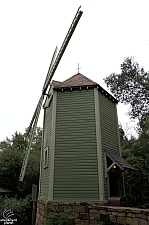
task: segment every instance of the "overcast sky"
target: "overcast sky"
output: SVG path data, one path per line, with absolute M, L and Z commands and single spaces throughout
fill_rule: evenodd
M 148 11 L 149 7 L 149 0 L 139 0 L 91 0 L 77 0 L 73 1 L 63 0 L 57 0 L 53 1 L 49 0 L 25 0 L 7 0 L 5 1 L 1 0 L 0 3 L 0 141 L 4 140 L 6 136 L 10 137 L 16 131 L 24 133 L 26 127 L 28 127 L 42 90 L 43 85 L 56 44 L 60 48 L 77 10 L 80 4 L 83 14 L 58 67 L 52 79 L 62 81 L 77 73 L 77 64 L 80 63 L 80 73 L 95 81 L 105 88 L 102 80 L 112 72 L 120 73 L 120 65 L 123 61 L 125 57 L 132 56 L 147 72 L 149 69 L 149 15 Z M 129 121 L 125 115 L 128 107 L 119 107 L 118 112 L 119 119 L 123 124 Z M 42 126 L 42 111 L 38 126 Z

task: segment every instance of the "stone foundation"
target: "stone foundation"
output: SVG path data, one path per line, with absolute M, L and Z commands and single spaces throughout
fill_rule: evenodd
M 40 199 L 38 199 L 37 204 L 37 208 L 36 225 L 43 225 L 43 221 L 48 217 L 52 218 L 56 218 L 62 214 L 60 213 L 67 212 L 68 212 L 69 218 L 73 221 L 75 225 L 101 225 L 106 224 L 105 221 L 107 220 L 111 220 L 111 224 L 130 225 L 149 225 L 149 209 L 130 208 L 128 207 L 118 207 L 106 206 L 106 204 L 101 202 L 51 202 Z

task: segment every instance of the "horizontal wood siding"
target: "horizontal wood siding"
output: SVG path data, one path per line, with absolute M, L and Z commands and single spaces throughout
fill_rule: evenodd
M 51 145 L 52 139 L 51 141 L 52 127 L 52 116 L 53 100 L 52 100 L 49 107 L 45 108 L 44 113 L 44 118 L 43 135 L 43 141 L 42 150 L 41 167 L 40 184 L 40 198 L 44 199 L 48 199 L 49 186 L 50 172 L 50 163 L 51 149 Z M 44 168 L 44 152 L 48 147 L 48 167 L 46 168 Z
M 99 103 L 101 119 L 101 135 L 102 147 L 103 149 L 107 149 L 119 152 L 119 142 L 117 126 L 118 126 L 116 104 L 115 104 L 110 100 L 102 94 L 99 91 Z
M 56 122 L 55 145 L 54 188 L 54 200 L 65 201 L 93 201 L 99 199 L 98 192 L 98 180 L 97 157 L 96 132 L 95 122 L 94 99 L 94 94 L 93 89 L 84 89 L 82 90 L 76 90 L 60 92 L 60 90 L 57 94 L 57 99 Z
M 118 128 L 117 111 L 116 104 L 109 99 L 101 93 L 99 91 L 99 105 L 100 115 L 101 133 L 101 140 L 102 150 L 107 149 L 112 150 L 118 152 L 120 151 L 119 147 Z M 106 167 L 105 163 L 106 163 L 104 150 L 103 152 L 103 166 L 104 180 L 105 198 L 106 200 L 108 197 L 108 185 L 106 175 Z

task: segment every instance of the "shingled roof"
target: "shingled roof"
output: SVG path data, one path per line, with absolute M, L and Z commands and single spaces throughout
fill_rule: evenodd
M 88 86 L 94 86 L 98 84 L 85 76 L 79 73 L 77 73 L 77 74 L 73 76 L 62 82 L 56 81 L 54 81 L 52 82 L 54 86 L 54 88 L 58 88 L 73 87 Z
M 127 169 L 136 170 L 133 166 L 132 166 L 124 159 L 116 152 L 111 150 L 105 150 L 106 155 L 119 167 L 123 170 Z
M 91 87 L 91 88 L 96 87 L 97 87 L 100 92 L 112 101 L 116 103 L 118 103 L 118 101 L 110 94 L 97 83 L 88 78 L 82 74 L 80 73 L 78 73 L 74 75 L 66 80 L 62 82 L 58 81 L 54 81 L 54 79 L 52 82 L 54 91 L 55 90 L 62 90 L 71 88 L 71 90 L 78 88 L 87 88 L 87 89 Z

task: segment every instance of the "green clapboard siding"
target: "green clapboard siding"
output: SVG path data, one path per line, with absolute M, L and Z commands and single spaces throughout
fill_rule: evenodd
M 53 186 L 54 195 L 53 200 L 66 201 L 90 201 L 99 200 L 98 176 L 97 159 L 96 129 L 95 122 L 95 117 L 94 94 L 93 89 L 83 89 L 81 90 L 64 90 L 64 92 L 58 91 L 57 96 L 56 120 L 55 137 L 55 150 L 54 173 L 54 188 Z
M 47 199 L 48 199 L 49 186 L 50 172 L 50 163 L 51 149 L 51 145 L 52 139 L 51 141 L 52 127 L 52 115 L 53 101 L 51 101 L 50 106 L 45 109 L 44 112 L 44 116 L 43 137 L 42 154 L 41 163 L 41 167 L 40 184 L 40 198 Z M 48 167 L 46 168 L 44 168 L 44 150 L 47 149 L 48 147 Z
M 99 102 L 101 122 L 101 134 L 102 148 L 105 149 L 113 150 L 119 152 L 119 146 L 118 129 L 117 113 L 116 104 L 115 104 L 110 100 L 102 94 L 99 91 Z
M 101 93 L 99 91 L 99 105 L 100 115 L 101 133 L 101 140 L 102 150 L 107 149 L 119 152 L 120 151 L 119 147 L 118 128 L 117 111 L 116 104 L 109 99 Z M 109 198 L 108 197 L 108 185 L 106 177 L 106 168 L 105 163 L 106 163 L 104 151 L 103 152 L 103 165 L 104 181 L 105 199 Z

